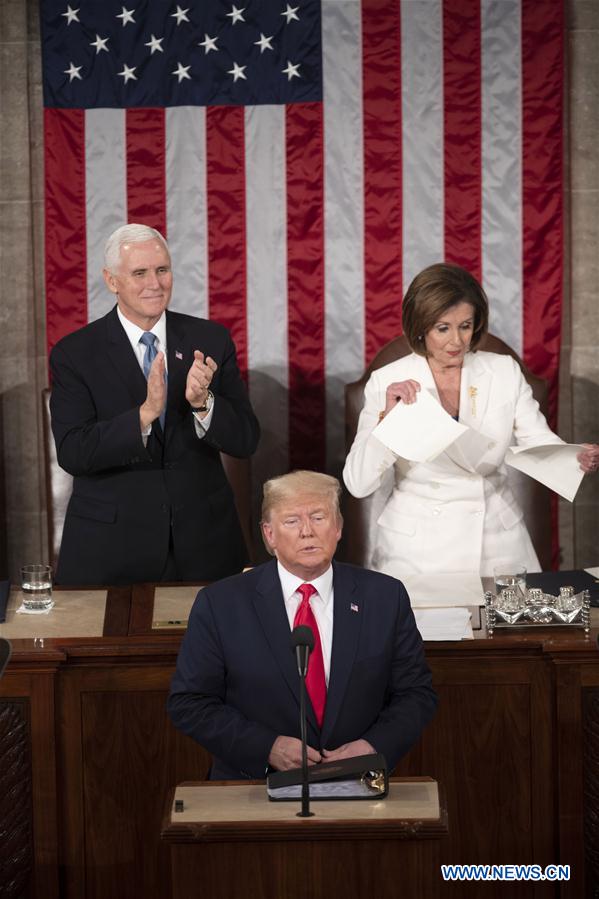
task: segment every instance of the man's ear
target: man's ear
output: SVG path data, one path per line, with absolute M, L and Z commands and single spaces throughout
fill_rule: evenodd
M 261 524 L 263 537 L 267 547 L 272 551 L 274 551 L 273 540 L 273 528 L 269 522 L 263 521 Z
M 108 288 L 112 293 L 117 294 L 118 292 L 118 287 L 115 275 L 105 268 L 103 270 L 103 277 L 106 284 Z

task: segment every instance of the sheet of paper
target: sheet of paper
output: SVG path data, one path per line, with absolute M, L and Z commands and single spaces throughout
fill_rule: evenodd
M 405 575 L 400 578 L 407 589 L 413 609 L 422 608 L 479 606 L 484 604 L 484 593 L 480 576 L 474 573 L 466 572 L 436 575 L 414 574 Z
M 467 427 L 451 418 L 428 390 L 423 389 L 419 392 L 415 403 L 409 404 L 399 402 L 374 429 L 373 434 L 386 446 L 398 455 L 411 461 L 426 462 L 434 459 L 466 431 Z
M 424 641 L 450 641 L 474 638 L 470 621 L 470 612 L 464 608 L 437 608 L 435 609 L 414 609 L 416 624 Z
M 532 447 L 510 447 L 507 452 L 505 462 L 510 466 L 530 476 L 571 502 L 573 501 L 584 475 L 576 458 L 577 454 L 584 450 L 584 446 L 573 444 L 551 444 Z

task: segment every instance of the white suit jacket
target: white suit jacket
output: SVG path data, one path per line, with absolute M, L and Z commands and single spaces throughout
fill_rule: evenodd
M 426 359 L 413 353 L 374 372 L 366 385 L 364 406 L 359 421 L 357 433 L 342 474 L 349 490 L 355 497 L 367 497 L 381 486 L 392 469 L 393 483 L 386 504 L 378 517 L 372 566 L 395 576 L 410 573 L 456 572 L 463 571 L 492 574 L 492 563 L 523 562 L 531 570 L 538 570 L 538 561 L 522 519 L 522 512 L 509 486 L 504 458 L 509 444 L 534 445 L 543 442 L 563 442 L 550 429 L 516 361 L 509 356 L 483 352 L 466 354 L 461 377 L 459 420 L 470 429 L 434 460 L 426 463 L 411 462 L 395 455 L 372 435 L 380 411 L 385 408 L 385 390 L 391 382 L 415 379 L 439 401 L 432 373 Z

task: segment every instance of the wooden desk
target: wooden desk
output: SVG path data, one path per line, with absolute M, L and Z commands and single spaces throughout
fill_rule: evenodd
M 8 836 L 0 847 L 3 872 L 15 873 L 15 888 L 4 896 L 76 899 L 169 899 L 170 867 L 168 847 L 159 841 L 165 795 L 178 783 L 204 780 L 211 760 L 201 748 L 172 728 L 164 707 L 182 633 L 181 628 L 152 628 L 153 615 L 141 597 L 149 588 L 134 588 L 116 607 L 112 628 L 123 635 L 108 636 L 105 628 L 86 634 L 83 623 L 68 638 L 51 632 L 52 618 L 35 625 L 36 638 L 13 638 L 10 619 L 0 632 L 13 640 L 13 656 L 0 685 L 0 743 L 6 763 L 0 767 L 0 826 Z M 395 774 L 411 777 L 427 774 L 445 786 L 451 831 L 441 841 L 442 863 L 570 863 L 573 877 L 568 883 L 468 883 L 467 899 L 511 899 L 517 897 L 580 899 L 599 887 L 599 691 L 598 610 L 593 610 L 593 629 L 588 639 L 579 630 L 524 630 L 456 643 L 428 643 L 427 654 L 440 700 L 438 715 L 418 745 L 400 764 Z M 185 588 L 174 597 L 161 593 L 162 615 L 181 614 L 191 603 L 194 589 Z M 56 591 L 61 616 L 76 618 L 77 591 Z M 442 896 L 462 898 L 466 885 L 443 883 Z
M 371 896 L 380 899 L 410 899 L 417 896 L 435 899 L 439 894 L 439 842 L 447 833 L 447 813 L 440 800 L 437 783 L 429 778 L 400 779 L 391 783 L 387 800 L 313 802 L 314 818 L 297 818 L 298 802 L 268 803 L 264 784 L 183 784 L 169 794 L 161 839 L 170 845 L 172 871 L 173 899 L 226 899 L 246 895 L 256 899 L 329 899 L 336 896 L 353 899 Z M 184 799 L 185 811 L 174 812 L 174 799 Z

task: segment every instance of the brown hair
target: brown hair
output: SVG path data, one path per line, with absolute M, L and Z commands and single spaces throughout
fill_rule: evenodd
M 474 310 L 473 333 L 470 345 L 470 351 L 475 351 L 488 329 L 488 301 L 484 290 L 475 278 L 466 270 L 458 266 L 445 263 L 438 263 L 428 267 L 419 273 L 412 281 L 403 300 L 402 315 L 403 332 L 412 350 L 419 355 L 426 355 L 424 336 L 448 309 L 462 302 L 470 303 Z

